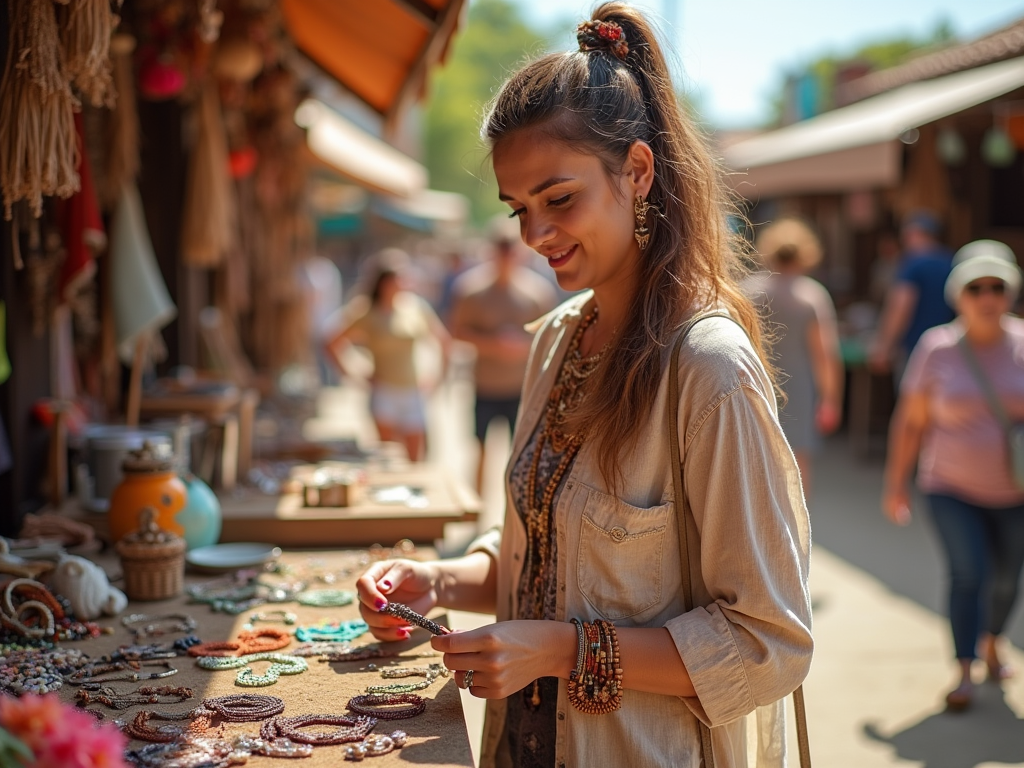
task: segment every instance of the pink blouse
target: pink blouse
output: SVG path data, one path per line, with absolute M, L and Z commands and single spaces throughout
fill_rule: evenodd
M 923 335 L 911 355 L 901 386 L 902 393 L 925 393 L 928 398 L 929 423 L 925 433 L 919 459 L 917 481 L 919 488 L 926 493 L 949 494 L 978 505 L 996 508 L 1024 504 L 1024 491 L 1014 484 L 1010 474 L 1005 433 L 993 413 L 958 344 L 963 329 L 959 321 L 932 328 Z M 995 389 L 1006 411 L 1014 422 L 1024 421 L 1024 320 L 1007 316 L 1003 319 L 1004 335 L 997 343 L 983 347 L 972 347 L 978 362 Z

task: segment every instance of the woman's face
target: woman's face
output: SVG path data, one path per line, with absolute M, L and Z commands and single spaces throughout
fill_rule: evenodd
M 547 259 L 561 288 L 570 291 L 592 288 L 599 294 L 608 290 L 629 291 L 639 251 L 633 235 L 635 224 L 633 201 L 637 193 L 647 195 L 651 181 L 637 181 L 634 164 L 628 158 L 623 174 L 610 178 L 597 156 L 580 153 L 534 128 L 521 130 L 501 140 L 494 148 L 493 161 L 501 199 L 508 204 L 519 221 L 523 241 Z
M 969 325 L 989 325 L 998 324 L 1003 314 L 1009 311 L 1010 305 L 1010 299 L 1006 284 L 997 278 L 983 277 L 968 283 L 961 291 L 958 306 L 961 315 Z

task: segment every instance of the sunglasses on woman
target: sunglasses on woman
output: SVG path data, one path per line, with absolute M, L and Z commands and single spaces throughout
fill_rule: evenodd
M 1002 280 L 994 283 L 970 283 L 965 286 L 966 291 L 973 296 L 979 296 L 986 293 L 991 293 L 997 296 L 1004 296 L 1006 285 Z

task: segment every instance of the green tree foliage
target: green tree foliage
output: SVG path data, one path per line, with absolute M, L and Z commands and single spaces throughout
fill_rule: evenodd
M 548 46 L 548 37 L 528 25 L 522 18 L 520 9 L 510 0 L 476 0 L 470 5 L 466 26 L 456 35 L 446 63 L 432 74 L 424 116 L 424 155 L 432 189 L 464 193 L 471 201 L 474 221 L 482 224 L 492 215 L 508 208 L 497 200 L 497 188 L 479 132 L 480 125 L 486 106 L 503 80 L 518 64 L 545 51 Z
M 931 33 L 918 37 L 904 35 L 870 42 L 860 46 L 848 54 L 829 53 L 796 68 L 787 77 L 792 80 L 810 77 L 816 85 L 817 112 L 824 112 L 836 107 L 836 86 L 837 76 L 844 67 L 857 64 L 864 65 L 871 71 L 878 71 L 902 64 L 917 56 L 948 46 L 955 41 L 955 34 L 948 20 L 940 20 Z M 786 85 L 782 85 L 771 100 L 773 126 L 784 122 L 786 99 Z

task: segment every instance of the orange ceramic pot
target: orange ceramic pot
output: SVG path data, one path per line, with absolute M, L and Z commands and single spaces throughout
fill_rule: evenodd
M 160 529 L 184 536 L 184 527 L 174 519 L 177 513 L 185 507 L 187 500 L 187 488 L 177 475 L 172 456 L 159 454 L 152 444 L 146 443 L 141 450 L 131 452 L 122 465 L 124 477 L 111 496 L 109 511 L 109 522 L 111 541 L 116 542 L 140 527 L 140 513 L 148 506 L 156 511 L 156 523 Z

